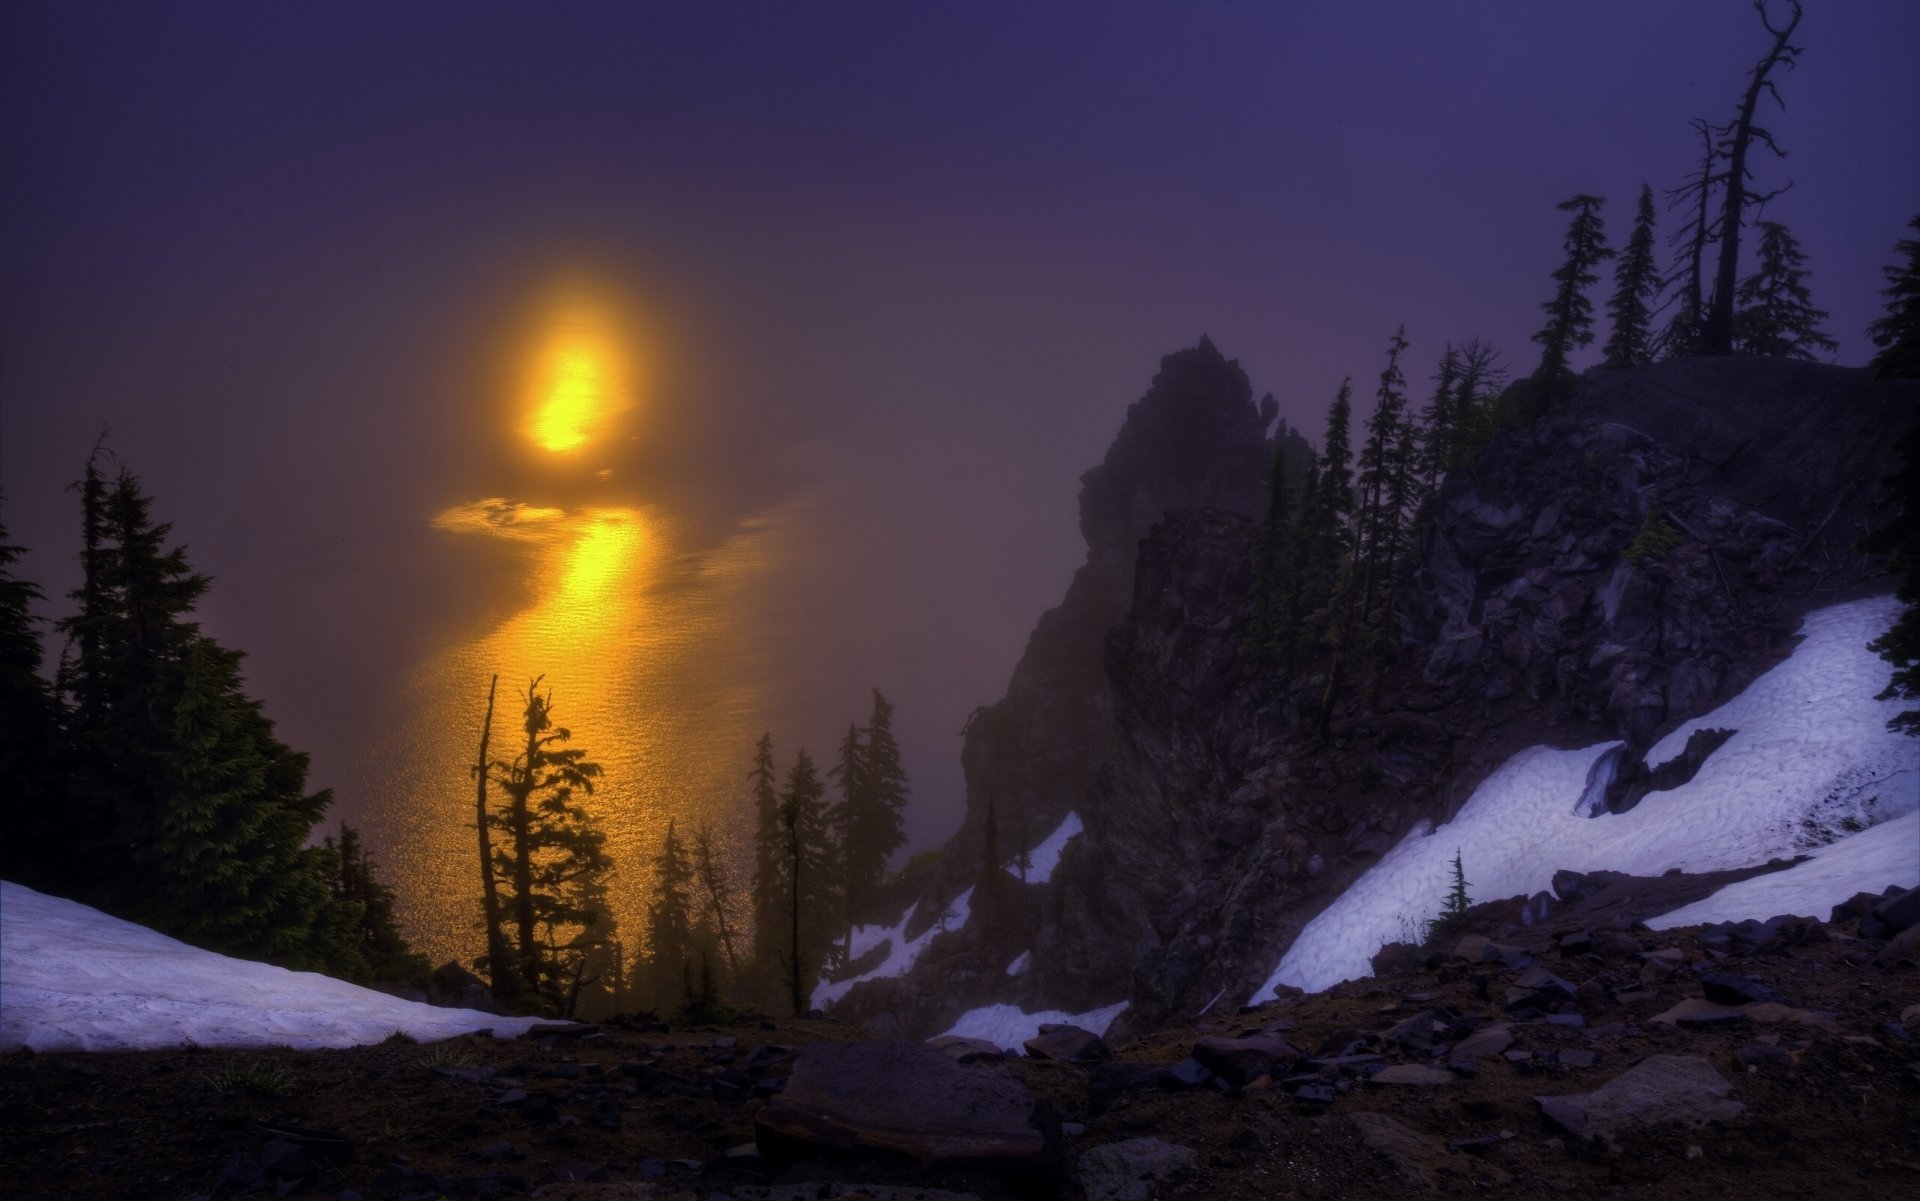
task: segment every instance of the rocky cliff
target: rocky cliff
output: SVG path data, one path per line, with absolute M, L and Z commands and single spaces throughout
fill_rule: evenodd
M 1568 411 L 1497 435 L 1473 468 L 1454 473 L 1421 512 L 1398 651 L 1390 665 L 1348 689 L 1323 740 L 1309 716 L 1324 681 L 1254 673 L 1241 658 L 1252 585 L 1251 553 L 1272 449 L 1243 374 L 1207 343 L 1166 359 L 1150 393 L 1134 405 L 1105 462 L 1083 478 L 1081 526 L 1090 550 L 1061 607 L 1043 616 L 1003 700 L 977 712 L 966 733 L 969 814 L 916 913 L 923 927 L 966 887 L 977 887 L 968 926 L 931 942 L 910 974 L 854 985 L 837 1012 L 887 1034 L 928 1036 L 981 1004 L 1079 1012 L 1126 998 L 1122 1024 L 1137 1031 L 1247 999 L 1303 926 L 1419 819 L 1447 817 L 1497 764 L 1523 746 L 1626 740 L 1606 805 L 1627 808 L 1657 782 L 1637 756 L 1662 734 L 1736 692 L 1785 653 L 1799 618 L 1814 606 L 1890 588 L 1852 544 L 1870 520 L 1896 435 L 1920 406 L 1920 386 L 1874 383 L 1861 371 L 1773 360 L 1708 358 L 1588 377 Z M 1070 811 L 1084 824 L 1043 884 L 982 870 L 989 810 L 1002 860 L 1046 837 Z

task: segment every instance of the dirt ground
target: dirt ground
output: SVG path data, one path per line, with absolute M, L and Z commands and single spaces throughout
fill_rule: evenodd
M 670 1028 L 614 1021 L 583 1037 L 465 1038 L 427 1046 L 399 1040 L 345 1051 L 191 1049 L 130 1053 L 12 1053 L 0 1061 L 0 1195 L 21 1199 L 256 1197 L 511 1198 L 569 1179 L 610 1182 L 595 1190 L 550 1190 L 548 1196 L 763 1197 L 768 1183 L 803 1184 L 787 1196 L 907 1196 L 899 1188 L 944 1189 L 983 1198 L 1082 1196 L 1074 1165 L 1090 1147 L 1148 1136 L 1193 1149 L 1192 1167 L 1144 1187 L 1152 1197 L 1216 1200 L 1428 1196 L 1837 1199 L 1920 1195 L 1920 990 L 1920 968 L 1876 961 L 1876 945 L 1821 925 L 1818 934 L 1745 956 L 1701 940 L 1699 930 L 1618 932 L 1602 946 L 1538 960 L 1578 991 L 1553 1014 L 1503 1010 L 1519 970 L 1496 960 L 1430 957 L 1415 968 L 1113 1047 L 1117 1062 L 1173 1066 L 1186 1060 L 1198 1036 L 1273 1030 L 1309 1058 L 1237 1088 L 1136 1086 L 1089 1107 L 1092 1066 L 1027 1059 L 981 1062 L 979 1070 L 1017 1073 L 1064 1126 L 1057 1163 L 996 1174 L 833 1154 L 797 1163 L 764 1163 L 754 1152 L 753 1111 L 780 1088 L 800 1046 L 862 1038 L 862 1031 L 829 1021 L 744 1019 L 726 1027 Z M 1546 1121 L 1534 1097 L 1592 1091 L 1651 1055 L 1701 1056 L 1721 1074 L 1746 1112 L 1702 1127 L 1668 1124 L 1590 1142 Z M 1424 1013 L 1457 1032 L 1494 1021 L 1511 1021 L 1512 1047 L 1428 1084 L 1380 1084 L 1368 1074 L 1384 1064 L 1447 1065 L 1444 1049 L 1396 1045 L 1387 1032 Z M 1780 993 L 1782 1003 L 1747 1005 L 1704 1026 L 1655 1022 L 1719 971 Z M 1366 1063 L 1315 1064 L 1345 1051 Z

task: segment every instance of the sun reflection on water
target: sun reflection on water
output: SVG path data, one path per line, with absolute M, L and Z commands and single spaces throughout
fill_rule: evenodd
M 607 889 L 625 946 L 639 946 L 652 859 L 671 818 L 684 829 L 711 820 L 723 855 L 739 870 L 747 861 L 741 797 L 746 764 L 766 716 L 767 644 L 760 598 L 779 543 L 766 516 L 746 524 L 716 546 L 693 546 L 663 507 L 608 504 L 562 508 L 536 501 L 493 497 L 450 507 L 432 518 L 436 529 L 493 544 L 524 594 L 514 612 L 480 637 L 447 646 L 415 670 L 406 683 L 402 724 L 368 760 L 356 817 L 397 888 L 397 910 L 407 935 L 436 962 L 471 960 L 480 948 L 472 772 L 491 675 L 500 678 L 494 749 L 520 722 L 513 698 L 537 675 L 552 692 L 554 718 L 605 772 L 589 805 L 606 833 L 614 867 Z M 528 445 L 566 457 L 619 433 L 630 402 L 629 362 L 606 314 L 572 303 L 556 311 L 533 358 L 534 378 L 515 428 Z M 574 461 L 580 479 L 606 479 L 600 465 L 582 457 Z

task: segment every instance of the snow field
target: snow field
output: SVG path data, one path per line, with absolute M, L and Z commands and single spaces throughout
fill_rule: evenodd
M 1920 887 L 1920 812 L 1912 812 L 1811 852 L 1813 858 L 1791 868 L 1733 883 L 1705 898 L 1647 921 L 1653 929 L 1773 917 L 1785 913 L 1825 919 L 1834 907 L 1863 891 L 1879 893 L 1887 886 Z
M 398 1030 L 423 1043 L 485 1030 L 504 1036 L 518 1035 L 542 1019 L 503 1017 L 473 1010 L 441 1008 L 405 1000 L 322 975 L 224 957 L 71 901 L 52 897 L 10 882 L 0 882 L 0 1050 L 147 1050 L 194 1044 L 211 1047 L 289 1046 L 296 1049 L 341 1048 L 380 1042 Z
M 1067 843 L 1084 830 L 1083 824 L 1076 811 L 1070 811 L 1056 829 L 1030 851 L 1028 869 L 1022 874 L 1017 858 L 1005 867 L 1009 874 L 1030 884 L 1045 884 L 1049 882 Z
M 904 932 L 917 907 L 917 901 L 905 912 L 898 923 L 885 927 L 863 926 L 854 928 L 850 940 L 853 958 L 857 959 L 883 943 L 893 944 L 880 965 L 842 981 L 819 981 L 811 995 L 811 1008 L 823 1009 L 843 998 L 856 984 L 882 977 L 897 977 L 907 973 L 932 941 L 941 934 L 963 928 L 970 917 L 970 900 L 974 890 L 969 888 L 950 903 L 939 919 L 914 939 L 907 939 Z
M 1691 783 L 1649 795 L 1629 812 L 1588 818 L 1577 813 L 1589 771 L 1617 742 L 1568 751 L 1534 746 L 1513 756 L 1484 781 L 1451 822 L 1433 831 L 1422 823 L 1305 928 L 1252 1001 L 1270 1000 L 1281 983 L 1313 991 L 1370 973 L 1369 959 L 1379 948 L 1437 915 L 1449 885 L 1456 849 L 1476 900 L 1547 891 L 1555 870 L 1613 870 L 1653 876 L 1674 868 L 1696 872 L 1748 866 L 1822 847 L 1849 830 L 1867 829 L 1916 811 L 1920 741 L 1891 733 L 1884 726 L 1901 704 L 1872 698 L 1887 682 L 1889 668 L 1865 645 L 1887 629 L 1900 607 L 1890 597 L 1834 606 L 1807 616 L 1793 655 L 1714 712 L 1680 726 L 1648 752 L 1649 765 L 1677 757 L 1693 729 L 1715 726 L 1739 731 L 1706 761 Z M 1802 875 L 1779 873 L 1823 895 L 1851 868 L 1878 871 L 1879 858 L 1837 848 L 1825 868 Z M 1765 918 L 1781 911 L 1826 914 L 1811 898 L 1790 904 L 1780 886 L 1748 892 L 1751 904 L 1773 907 L 1737 916 Z M 1892 879 L 1860 879 L 1839 897 L 1884 887 Z
M 1055 1010 L 1028 1013 L 1011 1004 L 995 1004 L 966 1011 L 944 1035 L 955 1035 L 986 1040 L 1008 1050 L 1020 1051 L 1026 1040 L 1037 1036 L 1041 1024 L 1064 1024 L 1078 1026 L 1103 1036 L 1116 1017 L 1128 1007 L 1129 1001 L 1117 1003 L 1078 1014 Z

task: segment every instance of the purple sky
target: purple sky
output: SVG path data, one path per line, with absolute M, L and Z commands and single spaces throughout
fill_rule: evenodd
M 27 573 L 55 591 L 71 586 L 76 522 L 68 484 L 103 426 L 217 583 L 204 614 L 213 633 L 250 653 L 250 677 L 289 741 L 315 753 L 316 784 L 341 784 L 368 733 L 363 699 L 482 608 L 426 522 L 446 505 L 498 489 L 498 431 L 482 401 L 534 294 L 557 269 L 584 269 L 637 299 L 661 345 L 664 427 L 629 476 L 712 539 L 774 504 L 814 495 L 835 536 L 808 550 L 819 570 L 790 600 L 805 639 L 785 661 L 811 699 L 787 738 L 824 751 L 875 681 L 899 703 L 922 844 L 945 833 L 958 803 L 957 729 L 971 707 L 997 698 L 1028 631 L 1080 558 L 1073 496 L 1163 355 L 1208 333 L 1312 436 L 1342 374 L 1368 393 L 1388 334 L 1404 321 L 1420 379 L 1448 340 L 1487 336 L 1525 371 L 1565 219 L 1552 206 L 1575 191 L 1606 194 L 1610 235 L 1621 241 L 1640 181 L 1671 187 L 1691 165 L 1690 117 L 1729 115 L 1765 39 L 1745 0 L 1343 4 L 1282 5 L 578 4 L 8 4 L 0 13 L 0 472 Z M 1800 236 L 1843 363 L 1861 362 L 1893 244 L 1920 205 L 1920 3 L 1811 4 L 1801 69 L 1780 81 L 1789 109 L 1767 119 L 1791 158 L 1760 161 L 1761 183 L 1797 182 L 1769 211 Z

